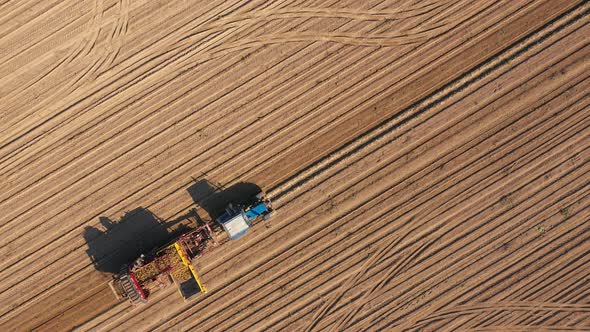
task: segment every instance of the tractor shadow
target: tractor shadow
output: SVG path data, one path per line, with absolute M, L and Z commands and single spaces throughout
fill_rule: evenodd
M 200 179 L 190 186 L 187 190 L 195 203 L 205 210 L 211 220 L 216 220 L 225 210 L 229 203 L 238 204 L 249 205 L 253 203 L 257 194 L 261 192 L 261 188 L 256 184 L 244 182 L 237 183 L 231 186 L 226 188 L 216 185 L 205 179 Z
M 102 229 L 91 226 L 85 227 L 83 235 L 88 247 L 87 253 L 95 267 L 98 271 L 115 274 L 119 272 L 122 266 L 129 263 L 141 255 L 147 253 L 151 250 L 164 245 L 183 233 L 190 231 L 194 226 L 194 220 L 196 212 L 192 210 L 176 219 L 168 222 L 164 222 L 147 209 L 140 207 L 126 213 L 120 220 L 116 222 L 106 217 L 100 217 L 99 221 Z

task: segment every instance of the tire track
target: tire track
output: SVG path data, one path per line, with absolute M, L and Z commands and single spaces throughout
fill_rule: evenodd
M 114 53 L 112 47 L 113 39 L 107 39 L 105 47 L 98 51 L 95 49 L 100 33 L 104 32 L 102 27 L 105 23 L 104 14 L 105 10 L 103 0 L 95 0 L 92 12 L 92 22 L 90 31 L 84 35 L 79 43 L 76 39 L 65 46 L 65 49 L 69 48 L 73 50 L 62 60 L 55 66 L 41 75 L 25 88 L 20 90 L 18 94 L 14 96 L 7 95 L 12 101 L 17 100 L 30 88 L 39 83 L 53 73 L 58 73 L 65 70 L 75 61 L 79 59 L 83 61 L 83 57 L 89 57 L 91 53 L 95 53 L 93 63 L 81 69 L 81 73 L 63 83 L 63 85 L 42 100 L 37 103 L 37 105 L 51 104 L 55 100 L 71 94 L 84 83 L 91 79 L 96 79 L 95 72 L 104 65 L 106 58 L 114 59 L 119 50 L 121 45 L 120 40 L 115 43 L 119 46 Z M 38 114 L 34 111 L 26 114 L 8 127 L 13 126 L 30 118 L 32 114 Z M 128 11 L 128 2 L 126 1 L 126 8 L 119 7 L 120 11 Z M 122 38 L 119 32 L 118 39 Z M 79 45 L 72 48 L 72 45 Z M 82 50 L 77 49 L 82 46 Z M 125 13 L 125 20 L 127 16 Z
M 55 112 L 50 118 L 39 124 L 29 126 L 30 130 L 28 130 L 24 133 L 16 136 L 16 138 L 4 143 L 0 149 L 4 149 L 15 142 L 33 132 L 37 129 L 46 124 L 51 123 L 52 120 L 65 113 L 75 105 L 78 105 L 92 96 L 108 87 L 112 82 L 120 79 L 123 77 L 125 69 L 129 69 L 129 65 L 123 65 L 122 70 L 114 74 L 109 84 L 108 79 L 105 86 L 105 81 L 101 81 L 89 87 L 90 93 L 80 99 L 76 102 L 66 101 L 65 103 L 60 103 L 56 108 L 61 110 Z M 43 134 L 34 137 L 31 141 L 34 141 L 43 135 Z M 225 10 L 235 7 L 235 3 L 234 6 L 225 7 Z M 211 16 L 201 18 L 204 20 L 208 20 Z M 130 57 L 125 60 L 134 61 Z M 47 134 L 51 129 L 43 131 Z M 92 87 L 98 85 L 97 89 Z M 215 13 L 211 13 L 211 15 L 216 15 Z M 65 104 L 70 102 L 69 106 Z M 9 151 L 9 157 L 11 153 Z M 2 157 L 3 160 L 6 157 Z M 15 153 L 15 151 L 11 152 Z
M 493 331 L 499 331 L 499 330 L 508 332 L 511 331 L 522 332 L 533 331 L 538 332 L 567 331 L 590 331 L 590 328 L 585 328 L 565 326 L 525 326 L 503 325 L 487 328 L 479 328 L 469 329 L 468 331 L 478 332 Z
M 60 24 L 55 27 L 55 18 L 50 19 L 45 15 L 41 15 L 34 18 L 26 24 L 21 25 L 16 31 L 28 28 L 30 25 L 35 27 L 33 31 L 28 30 L 26 34 L 29 38 L 35 40 L 32 43 L 23 45 L 23 40 L 16 37 L 4 42 L 5 47 L 0 50 L 4 51 L 0 55 L 0 63 L 6 63 L 21 55 L 22 53 L 39 44 L 42 41 L 31 37 L 42 35 L 46 38 L 50 37 L 62 29 L 76 19 L 76 14 L 80 13 L 79 3 L 75 2 L 74 4 L 66 2 L 62 2 L 54 6 L 44 14 L 52 13 L 52 15 L 57 12 Z
M 376 328 L 375 325 L 370 325 L 374 327 L 372 328 Z M 388 312 L 387 315 L 391 314 L 391 312 Z M 383 318 L 378 319 L 381 321 Z M 390 322 L 389 324 L 391 324 Z M 398 310 L 399 310 L 399 309 L 398 308 Z M 390 319 L 391 319 L 391 318 L 390 317 Z M 374 324 L 374 323 L 373 322 L 373 324 Z M 389 326 L 389 325 L 388 324 L 388 326 Z
M 509 318 L 511 318 L 510 320 L 506 320 L 506 318 L 501 317 L 500 313 L 496 313 L 492 312 L 483 319 L 476 324 L 481 327 L 494 325 L 496 323 L 501 320 L 504 320 L 506 323 L 517 324 L 517 320 L 520 319 L 521 323 L 526 317 L 531 318 L 530 315 L 525 317 L 525 314 L 517 315 L 511 314 Z M 577 260 L 583 256 L 583 254 L 573 259 L 578 265 L 574 266 L 580 271 L 584 271 L 582 265 L 588 263 L 588 261 L 584 262 L 577 263 Z M 573 297 L 569 296 L 565 298 L 562 296 L 561 298 L 553 297 L 554 301 L 561 302 L 567 302 L 572 301 Z M 569 280 L 564 278 L 563 280 Z
M 420 7 L 407 9 L 403 9 L 391 12 L 374 10 L 362 11 L 345 8 L 316 8 L 292 7 L 269 10 L 261 10 L 239 15 L 232 15 L 223 17 L 208 25 L 198 27 L 198 29 L 189 30 L 188 33 L 176 42 L 182 45 L 191 43 L 191 38 L 205 32 L 218 32 L 220 28 L 237 27 L 248 24 L 281 19 L 318 18 L 344 18 L 352 20 L 373 21 L 399 20 L 417 17 L 425 14 L 429 14 L 433 10 L 443 6 L 435 1 Z
M 545 322 L 550 318 L 555 317 L 560 313 L 558 312 L 548 312 L 546 313 L 537 313 L 534 315 L 526 315 L 526 313 L 522 313 L 519 315 L 511 315 L 510 320 L 504 320 L 505 323 L 518 324 L 522 324 L 528 321 L 532 324 L 541 324 Z M 559 298 L 555 299 L 560 302 L 570 301 L 573 297 L 574 301 L 580 301 L 580 298 L 576 299 L 572 296 L 568 296 L 568 298 L 563 299 L 563 295 L 560 300 Z M 494 321 L 499 321 L 496 319 L 491 319 L 497 317 L 497 315 L 491 315 L 490 319 L 488 319 L 490 323 L 485 325 L 491 325 L 495 324 Z M 583 266 L 578 266 L 580 272 L 584 270 Z M 580 259 L 585 254 L 582 254 L 575 259 Z M 580 263 L 587 265 L 588 261 Z M 569 293 L 572 294 L 571 290 Z
M 310 17 L 329 18 L 345 18 L 353 20 L 378 21 L 393 20 L 398 20 L 415 17 L 430 13 L 431 11 L 443 6 L 440 1 L 430 1 L 424 5 L 417 4 L 411 5 L 404 5 L 402 9 L 390 11 L 384 10 L 360 10 L 351 8 L 303 7 L 292 7 L 270 10 L 266 9 L 235 16 L 224 17 L 219 20 L 219 24 L 226 24 L 249 19 L 259 19 L 272 20 L 277 19 Z
M 497 263 L 501 261 L 499 260 L 502 258 L 498 258 L 495 262 L 497 265 Z M 529 251 L 533 251 L 535 249 L 533 248 L 531 249 L 529 249 Z M 514 262 L 509 263 L 513 265 L 517 263 Z M 505 269 L 499 269 L 497 270 L 504 271 L 505 271 Z M 404 316 L 397 318 L 400 319 Z M 580 187 L 578 188 L 584 188 L 582 187 L 584 186 Z M 440 291 L 441 293 L 443 292 L 441 291 Z M 478 272 L 479 274 L 479 269 Z M 382 315 L 381 317 L 383 317 Z
M 356 272 L 346 279 L 344 283 L 340 286 L 338 291 L 327 301 L 324 304 L 316 314 L 309 325 L 304 331 L 311 332 L 318 322 L 321 321 L 324 316 L 329 313 L 332 308 L 342 297 L 346 291 L 358 283 L 360 279 L 372 265 L 382 260 L 383 256 L 390 252 L 394 248 L 396 247 L 403 238 L 393 237 L 389 243 L 383 245 L 374 252 L 363 264 Z
M 518 322 L 514 320 L 507 320 L 504 318 L 514 318 L 514 314 L 519 314 L 511 312 L 509 317 L 507 317 L 501 313 L 510 309 L 502 308 L 497 310 L 493 309 L 493 304 L 489 310 L 482 309 L 482 312 L 490 311 L 491 317 L 480 321 L 471 323 L 469 328 L 480 327 L 487 327 L 501 324 L 518 325 L 531 325 L 522 321 Z M 567 302 L 573 301 L 571 296 L 567 298 L 557 299 L 555 297 L 553 302 L 526 301 L 516 302 L 519 303 L 548 303 L 552 305 L 558 306 L 565 301 L 565 305 L 570 306 Z M 528 317 L 533 317 L 538 314 L 539 310 L 544 311 L 560 311 L 557 309 L 548 309 L 543 307 L 534 312 L 538 312 L 533 315 L 528 315 Z M 528 311 L 520 309 L 515 309 L 521 312 L 521 315 L 517 315 L 516 319 L 517 317 L 528 314 Z M 477 311 L 479 304 L 474 304 L 476 305 L 469 306 L 469 308 L 474 307 Z M 455 329 L 464 328 L 464 325 L 456 326 L 455 325 Z M 498 316 L 502 320 L 490 320 L 490 318 L 497 318 Z M 560 303 L 555 303 L 556 299 L 560 301 Z M 455 314 L 460 315 L 462 314 L 459 311 Z M 499 302 L 500 305 L 504 302 Z M 576 303 L 571 306 L 576 306 Z M 430 320 L 430 317 L 426 318 Z M 474 317 L 478 317 L 478 315 Z
M 491 311 L 526 311 L 530 312 L 537 311 L 554 311 L 575 312 L 590 313 L 590 305 L 571 303 L 556 303 L 546 302 L 524 301 L 514 301 L 510 302 L 479 303 L 470 305 L 461 305 L 445 310 L 437 312 L 423 319 L 419 320 L 417 324 L 410 329 L 419 329 L 420 327 L 433 321 L 448 319 L 453 319 L 458 316 Z
M 564 302 L 571 301 L 572 297 L 573 290 L 582 290 L 584 289 L 579 287 L 582 286 L 584 278 L 584 275 L 578 272 L 576 276 L 576 271 L 584 271 L 583 265 L 588 264 L 588 260 L 584 261 L 576 262 L 577 265 L 573 264 L 568 264 L 566 268 L 560 270 L 560 275 L 564 278 L 561 280 L 566 280 L 574 278 L 574 280 L 578 280 L 577 284 L 573 283 L 569 288 L 571 290 L 565 289 L 563 290 L 567 292 L 563 292 L 557 293 L 557 289 L 550 290 L 550 292 L 555 293 L 550 299 L 556 302 Z M 536 285 L 531 287 L 538 287 L 539 292 L 546 290 L 547 285 L 543 285 L 543 283 L 550 284 L 544 280 Z M 544 315 L 550 317 L 540 317 L 534 323 L 538 324 L 543 323 L 546 319 L 551 317 L 553 315 Z M 512 323 L 522 323 L 525 321 L 523 316 L 519 321 L 516 320 L 520 317 L 516 316 L 512 321 Z M 570 278 L 565 278 L 569 274 L 575 274 Z M 551 275 L 552 279 L 555 277 Z M 554 278 L 553 282 L 556 282 Z M 527 283 L 526 286 L 530 286 Z M 566 270 L 566 272 L 562 271 Z M 542 295 L 546 296 L 545 294 Z
M 48 131 L 44 132 L 47 133 L 47 132 Z
M 386 272 L 384 277 L 367 292 L 363 294 L 360 300 L 346 313 L 342 317 L 331 330 L 336 331 L 345 330 L 348 323 L 371 299 L 377 292 L 383 288 L 384 284 L 388 283 L 399 274 L 401 270 L 406 268 L 410 262 L 423 253 L 424 249 L 433 243 L 426 241 L 421 245 L 405 259 L 401 261 L 398 265 L 394 265 Z
M 367 36 L 359 34 L 325 33 L 303 33 L 299 32 L 276 34 L 270 36 L 251 39 L 252 40 L 243 40 L 237 43 L 220 46 L 209 54 L 205 54 L 200 61 L 207 61 L 215 59 L 246 48 L 260 47 L 272 44 L 278 44 L 296 42 L 313 42 L 317 41 L 332 42 L 349 45 L 366 46 L 375 46 L 386 47 L 413 44 L 424 42 L 437 37 L 448 31 L 444 26 L 437 26 L 430 29 L 421 29 L 417 32 L 409 31 L 402 34 L 387 35 Z
M 77 54 L 76 50 L 80 45 L 86 42 L 83 38 L 86 23 L 79 23 L 88 15 L 96 15 L 91 12 L 82 14 L 73 22 L 60 30 L 60 34 L 56 36 L 58 40 L 53 42 L 59 44 L 54 46 L 52 51 L 47 45 L 45 50 L 40 50 L 41 55 L 34 58 L 35 59 L 25 58 L 21 64 L 15 64 L 11 70 L 2 70 L 7 73 L 1 75 L 5 78 L 6 85 L 3 88 L 1 101 L 6 109 L 17 110 L 17 105 L 26 106 L 27 108 L 21 107 L 22 111 L 15 114 L 9 113 L 10 117 L 5 117 L 3 124 L 3 130 L 7 130 L 15 123 L 31 117 L 30 107 L 36 100 L 30 101 L 23 105 L 23 101 L 30 97 L 31 92 L 28 91 L 30 87 L 39 83 L 39 77 L 43 78 L 56 71 L 57 68 L 61 68 L 70 62 L 72 53 Z M 28 73 L 39 67 L 50 59 L 52 63 L 47 70 L 41 69 L 41 74 L 27 80 Z M 50 87 L 44 90 L 38 89 L 35 93 L 39 95 L 47 94 Z M 60 63 L 59 67 L 52 65 L 56 62 Z M 80 37 L 75 37 L 78 35 L 83 35 Z M 62 53 L 66 55 L 60 57 Z
M 121 10 L 121 14 L 119 18 L 120 26 L 119 24 L 119 29 L 114 31 L 115 35 L 111 37 L 116 41 L 115 47 L 116 45 L 115 51 L 112 55 L 112 57 L 109 61 L 109 66 L 112 66 L 116 60 L 121 50 L 121 48 L 125 40 L 125 36 L 128 31 L 129 21 L 129 17 L 130 5 L 129 0 L 121 0 L 120 4 Z M 97 75 L 97 77 L 105 73 L 104 71 Z

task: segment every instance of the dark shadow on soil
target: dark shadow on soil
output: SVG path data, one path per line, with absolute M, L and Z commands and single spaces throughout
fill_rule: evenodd
M 85 228 L 83 236 L 88 246 L 87 253 L 98 271 L 110 273 L 118 273 L 123 265 L 129 263 L 141 255 L 146 253 L 171 241 L 181 234 L 189 231 L 196 226 L 194 222 L 195 218 L 199 221 L 196 211 L 192 210 L 176 219 L 165 223 L 147 209 L 140 207 L 126 213 L 118 222 L 113 221 L 106 217 L 100 217 L 99 221 L 104 230 L 89 226 Z
M 261 188 L 257 184 L 242 182 L 238 183 L 226 188 L 214 184 L 205 179 L 198 180 L 187 189 L 194 202 L 205 210 L 211 220 L 217 219 L 225 210 L 229 203 L 237 204 L 250 205 L 254 200 L 256 195 L 261 192 Z

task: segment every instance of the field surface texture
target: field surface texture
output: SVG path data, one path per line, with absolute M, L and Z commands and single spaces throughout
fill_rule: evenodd
M 575 0 L 207 0 L 0 0 L 0 331 L 586 331 L 590 331 L 590 1 Z M 226 193 L 239 196 L 254 187 L 264 190 L 277 210 L 271 218 L 255 225 L 247 235 L 204 256 L 197 267 L 209 292 L 185 303 L 174 286 L 155 292 L 146 305 L 136 306 L 115 299 L 107 283 L 122 264 L 194 227 L 190 212 L 194 208 L 202 220 L 212 219 Z

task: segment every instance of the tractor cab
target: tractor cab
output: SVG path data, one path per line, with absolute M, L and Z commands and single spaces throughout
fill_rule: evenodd
M 228 235 L 231 241 L 237 239 L 244 235 L 256 220 L 260 217 L 264 219 L 268 218 L 272 211 L 270 200 L 264 198 L 263 194 L 261 193 L 256 196 L 255 202 L 247 206 L 236 204 L 229 204 L 225 211 L 216 221 Z

